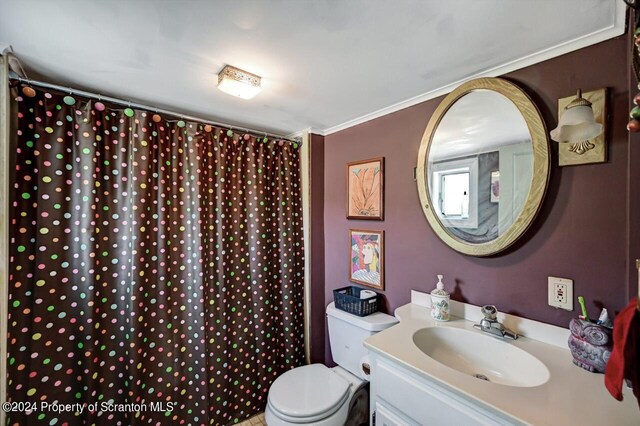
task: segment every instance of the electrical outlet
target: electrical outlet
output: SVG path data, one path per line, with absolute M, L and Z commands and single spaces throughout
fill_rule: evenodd
M 571 311 L 573 310 L 573 280 L 564 278 L 553 277 L 549 276 L 548 279 L 548 305 L 551 306 Z

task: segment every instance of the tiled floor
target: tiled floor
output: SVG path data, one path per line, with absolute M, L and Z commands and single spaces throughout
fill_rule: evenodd
M 255 416 L 238 424 L 238 426 L 266 426 L 267 424 L 265 420 L 265 416 L 263 412 L 260 414 Z

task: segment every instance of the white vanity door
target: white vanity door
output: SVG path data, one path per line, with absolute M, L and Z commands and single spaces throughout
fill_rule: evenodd
M 454 425 L 477 426 L 512 425 L 520 424 L 517 420 L 504 418 L 497 413 L 489 411 L 484 407 L 473 403 L 462 396 L 443 388 L 435 383 L 418 376 L 393 363 L 374 355 L 373 360 L 375 366 L 371 377 L 372 401 L 372 406 L 376 407 L 376 425 L 381 425 L 380 416 L 390 425 L 411 425 L 448 426 Z M 378 407 L 382 407 L 382 413 L 378 412 Z
M 387 407 L 382 403 L 380 401 L 376 401 L 375 408 L 375 426 L 413 426 L 413 424 L 405 421 L 401 419 L 399 415 L 393 413 L 393 409 Z

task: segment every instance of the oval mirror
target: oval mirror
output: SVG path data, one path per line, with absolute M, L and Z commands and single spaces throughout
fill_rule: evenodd
M 540 113 L 526 93 L 509 81 L 497 78 L 480 78 L 465 83 L 449 94 L 440 104 L 429 121 L 420 146 L 417 168 L 417 181 L 421 205 L 429 223 L 440 239 L 455 250 L 468 255 L 487 256 L 500 252 L 514 243 L 529 227 L 540 208 L 549 178 L 549 156 L 547 132 Z

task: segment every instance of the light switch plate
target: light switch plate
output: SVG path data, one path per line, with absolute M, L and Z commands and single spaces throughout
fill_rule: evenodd
M 565 278 L 553 277 L 549 276 L 548 279 L 548 305 L 554 307 L 564 309 L 569 311 L 573 311 L 573 280 Z

